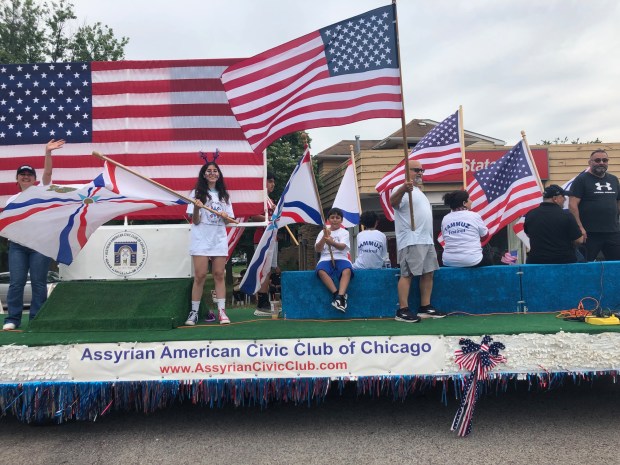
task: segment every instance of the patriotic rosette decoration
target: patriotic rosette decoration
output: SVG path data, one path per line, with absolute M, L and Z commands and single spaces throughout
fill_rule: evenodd
M 488 372 L 500 363 L 506 363 L 506 358 L 498 352 L 506 348 L 503 343 L 497 342 L 492 342 L 493 338 L 486 334 L 479 345 L 470 339 L 461 338 L 459 342 L 461 349 L 455 350 L 455 362 L 461 369 L 465 369 L 473 373 L 468 378 L 465 387 L 465 394 L 462 399 L 458 410 L 452 423 L 451 430 L 456 431 L 459 436 L 464 437 L 471 432 L 473 413 L 478 395 L 478 385 L 488 378 Z

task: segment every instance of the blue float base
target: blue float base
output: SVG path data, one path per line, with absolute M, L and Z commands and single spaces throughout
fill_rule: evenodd
M 444 312 L 478 314 L 525 312 L 549 312 L 575 308 L 581 299 L 587 296 L 597 299 L 603 308 L 607 307 L 615 309 L 620 307 L 620 261 L 558 265 L 529 265 L 497 266 L 478 268 L 442 268 L 435 272 L 432 302 L 434 306 Z M 282 308 L 284 317 L 288 319 L 340 319 L 363 318 L 392 318 L 398 306 L 397 286 L 399 269 L 357 270 L 348 288 L 349 303 L 346 313 L 340 312 L 331 306 L 332 296 L 313 271 L 282 272 Z M 418 279 L 412 282 L 409 303 L 410 308 L 419 308 Z

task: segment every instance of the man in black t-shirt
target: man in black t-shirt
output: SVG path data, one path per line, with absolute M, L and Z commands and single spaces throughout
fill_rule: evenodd
M 531 210 L 525 215 L 524 232 L 529 236 L 531 248 L 527 260 L 528 264 L 553 264 L 576 263 L 575 246 L 583 243 L 583 236 L 574 217 L 569 211 L 563 210 L 563 206 L 567 192 L 557 185 L 550 185 L 544 190 L 542 203 L 538 207 Z
M 609 159 L 607 154 L 602 148 L 592 152 L 589 161 L 589 170 L 578 175 L 571 186 L 570 192 L 569 209 L 574 216 L 582 232 L 585 242 L 588 261 L 594 261 L 602 250 L 605 260 L 620 260 L 620 228 L 618 217 L 620 206 L 620 184 L 617 177 L 607 172 Z

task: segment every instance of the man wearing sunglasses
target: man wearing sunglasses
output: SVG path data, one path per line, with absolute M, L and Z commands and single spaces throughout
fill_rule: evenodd
M 569 209 L 573 214 L 582 232 L 585 244 L 588 261 L 594 261 L 601 251 L 604 256 L 605 260 L 620 260 L 620 227 L 618 217 L 620 209 L 620 185 L 617 177 L 607 172 L 609 160 L 608 154 L 602 149 L 598 149 L 591 153 L 589 161 L 589 169 L 576 177 L 570 189 Z
M 434 271 L 439 268 L 433 240 L 433 221 L 432 208 L 429 201 L 421 189 L 424 170 L 418 160 L 409 160 L 409 180 L 392 191 L 390 198 L 390 203 L 394 209 L 395 229 L 398 253 L 398 262 L 400 266 L 400 277 L 398 283 L 398 291 L 399 309 L 396 314 L 395 319 L 402 322 L 413 323 L 419 323 L 421 318 L 444 318 L 445 314 L 435 309 L 431 304 Z M 420 307 L 416 310 L 409 309 L 408 301 L 411 283 L 414 276 L 419 276 L 420 302 Z M 412 231 L 409 204 L 409 191 L 411 195 L 415 228 Z

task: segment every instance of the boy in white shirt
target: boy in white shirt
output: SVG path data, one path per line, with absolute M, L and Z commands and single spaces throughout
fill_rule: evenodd
M 327 288 L 333 294 L 332 306 L 340 311 L 345 312 L 347 307 L 347 296 L 346 292 L 349 282 L 353 275 L 352 266 L 349 256 L 350 246 L 349 234 L 347 230 L 342 227 L 343 213 L 339 208 L 332 208 L 328 213 L 328 217 L 329 227 L 320 232 L 315 243 L 315 251 L 321 254 L 319 261 L 316 268 L 316 274 Z M 335 279 L 339 279 L 339 287 L 336 289 Z M 334 263 L 332 265 L 332 255 Z
M 379 269 L 389 262 L 386 237 L 383 232 L 376 230 L 378 223 L 378 218 L 375 212 L 371 211 L 367 211 L 361 214 L 360 223 L 365 229 L 357 235 L 357 257 L 353 265 L 353 270 L 362 269 Z

